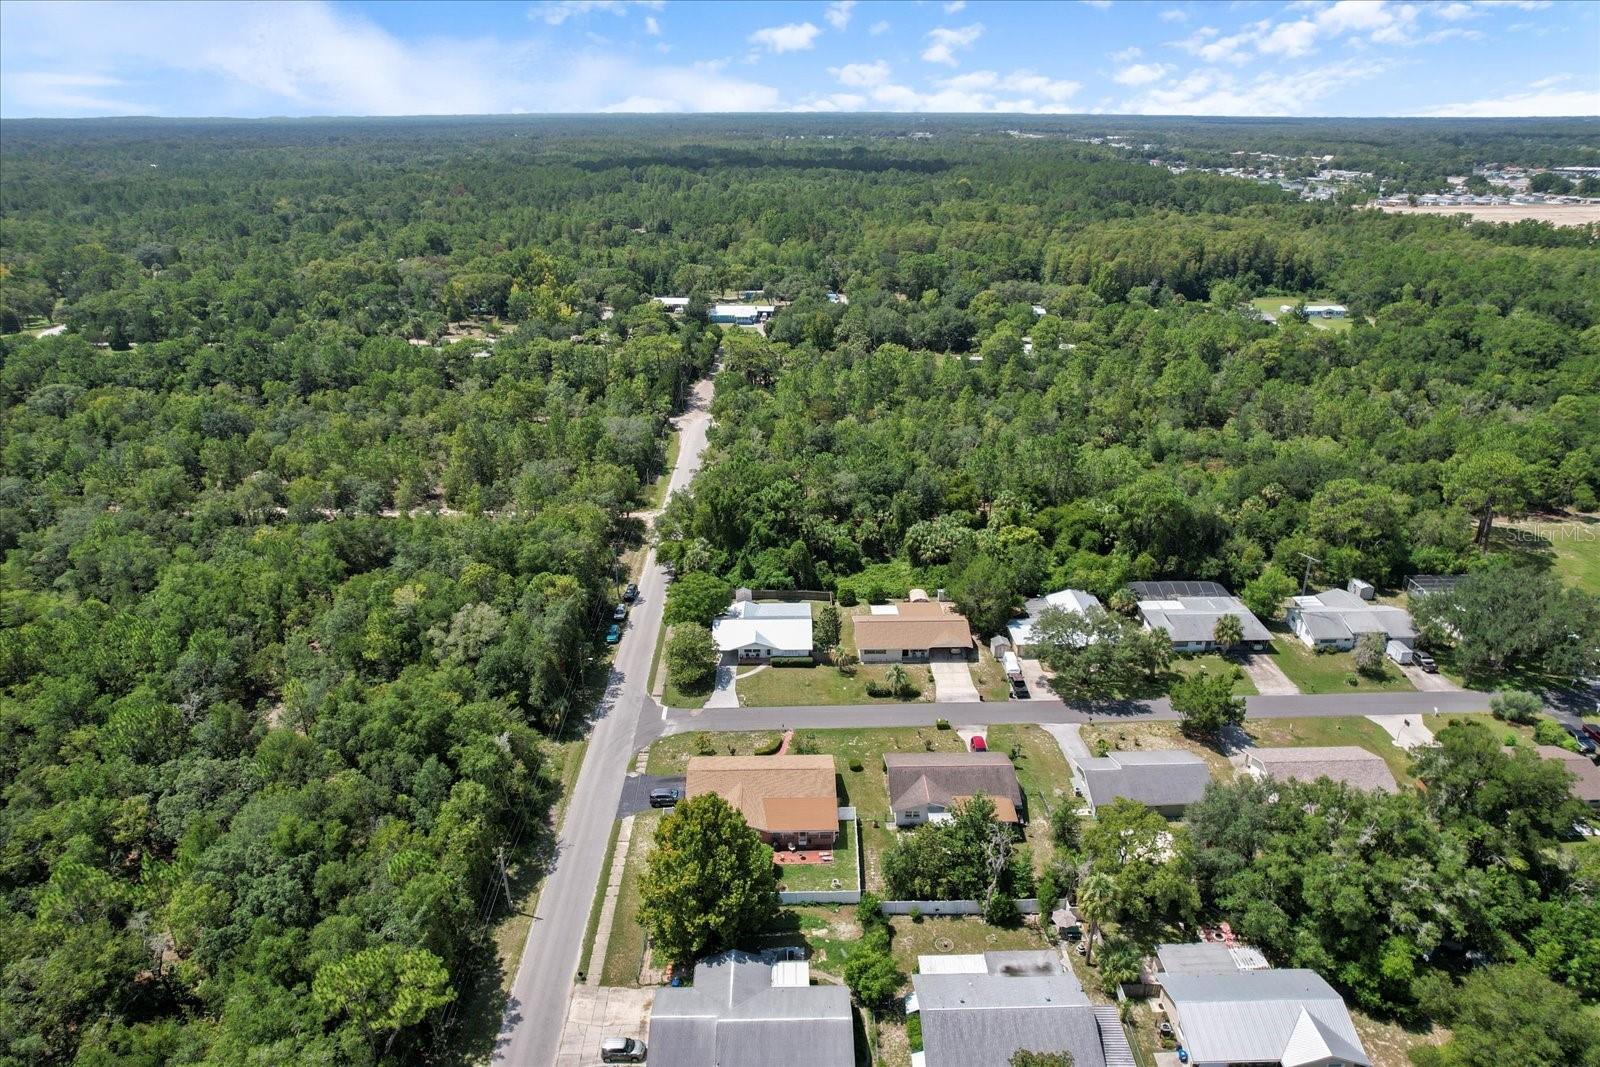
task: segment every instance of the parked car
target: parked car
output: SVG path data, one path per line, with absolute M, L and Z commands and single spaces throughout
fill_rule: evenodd
M 603 1040 L 600 1047 L 600 1058 L 603 1063 L 643 1063 L 646 1059 L 646 1046 L 642 1041 L 632 1038 L 610 1037 Z
M 605 636 L 605 640 L 608 645 L 614 645 L 620 643 L 621 633 L 621 629 L 620 625 L 613 623 L 608 629 Z
M 1011 696 L 1015 699 L 1024 700 L 1030 698 L 1030 693 L 1025 682 L 1013 679 L 1010 683 L 1010 690 Z
M 638 596 L 638 586 L 634 583 L 630 582 L 625 587 L 623 594 L 623 600 L 630 603 L 636 600 Z
M 1587 756 L 1593 757 L 1600 749 L 1584 730 L 1574 726 L 1564 724 L 1564 728 L 1573 739 L 1579 752 Z
M 971 752 L 987 752 L 987 746 L 985 738 L 980 735 L 975 735 L 971 738 L 970 747 Z
M 1593 724 L 1585 724 L 1582 731 L 1593 741 L 1600 746 L 1600 726 Z
M 613 620 L 619 622 L 626 619 L 628 610 L 626 603 L 619 603 L 614 607 L 612 616 Z
M 1437 673 L 1437 666 L 1434 660 L 1428 653 L 1418 652 L 1415 655 L 1415 663 L 1420 669 L 1426 673 Z
M 651 790 L 649 794 L 649 802 L 651 807 L 658 808 L 674 807 L 681 798 L 681 790 L 669 787 L 659 787 Z

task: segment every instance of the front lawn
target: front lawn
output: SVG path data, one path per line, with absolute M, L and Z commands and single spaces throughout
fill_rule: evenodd
M 1003 702 L 1010 699 L 1010 686 L 1001 663 L 990 654 L 987 648 L 979 645 L 977 661 L 970 665 L 970 671 L 975 685 L 983 701 Z
M 1140 721 L 1124 723 L 1109 722 L 1085 725 L 1079 733 L 1092 753 L 1097 751 L 1097 743 L 1104 740 L 1111 751 L 1149 750 L 1181 750 L 1190 752 L 1205 760 L 1215 781 L 1229 782 L 1234 776 L 1234 767 L 1227 757 L 1217 750 L 1192 739 L 1182 733 L 1179 723 L 1171 721 Z
M 841 673 L 835 666 L 819 664 L 811 667 L 768 666 L 748 675 L 741 675 L 736 684 L 740 705 L 747 707 L 775 707 L 831 705 L 883 704 L 903 702 L 897 696 L 878 697 L 869 694 L 866 687 L 869 681 L 885 683 L 889 665 L 876 664 L 855 666 L 850 674 Z M 921 690 L 920 699 L 932 699 L 933 688 L 927 666 L 906 664 L 904 669 Z
M 1232 689 L 1235 696 L 1257 696 L 1258 691 L 1251 678 L 1241 665 L 1219 654 L 1211 653 L 1202 654 L 1181 654 L 1174 657 L 1172 667 L 1174 674 L 1187 677 L 1204 670 L 1211 675 L 1225 674 L 1231 670 L 1238 670 L 1239 674 Z
M 1368 750 L 1384 759 L 1399 784 L 1416 783 L 1410 772 L 1411 755 L 1396 745 L 1384 729 L 1363 716 L 1247 719 L 1243 727 L 1258 747 L 1312 747 L 1355 746 Z
M 645 932 L 639 922 L 641 902 L 639 883 L 662 813 L 653 809 L 636 815 L 625 863 L 601 977 L 602 985 L 638 986 L 645 955 Z
M 1497 525 L 1493 539 L 1494 547 L 1545 557 L 1568 585 L 1591 594 L 1600 595 L 1600 515 L 1579 515 L 1560 520 L 1530 519 Z
M 1275 661 L 1282 671 L 1302 692 L 1307 694 L 1330 693 L 1412 691 L 1413 687 L 1396 665 L 1385 657 L 1382 661 L 1383 674 L 1379 677 L 1370 677 L 1356 671 L 1353 652 L 1315 652 L 1291 635 L 1281 634 L 1274 637 Z

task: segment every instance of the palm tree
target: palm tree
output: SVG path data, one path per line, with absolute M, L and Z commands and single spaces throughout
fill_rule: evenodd
M 894 691 L 896 695 L 904 695 L 910 684 L 910 678 L 904 667 L 899 664 L 894 664 L 886 671 L 886 682 Z
M 1111 918 L 1114 910 L 1115 882 L 1107 872 L 1094 872 L 1084 878 L 1078 889 L 1077 910 L 1089 919 L 1090 925 L 1085 962 L 1092 966 L 1094 946 L 1102 921 Z
M 1213 639 L 1223 653 L 1227 653 L 1244 639 L 1242 621 L 1238 615 L 1226 614 L 1218 618 L 1214 626 Z

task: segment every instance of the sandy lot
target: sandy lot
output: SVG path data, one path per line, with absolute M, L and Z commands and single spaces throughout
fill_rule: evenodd
M 1600 222 L 1600 204 L 1561 205 L 1557 204 L 1540 204 L 1536 205 L 1489 205 L 1467 206 L 1442 205 L 1412 206 L 1379 206 L 1376 210 L 1401 214 L 1455 215 L 1466 214 L 1479 221 L 1512 223 L 1525 220 L 1547 222 L 1557 226 L 1580 226 Z

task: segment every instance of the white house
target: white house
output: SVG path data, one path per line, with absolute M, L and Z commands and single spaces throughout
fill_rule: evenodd
M 1242 632 L 1240 647 L 1252 651 L 1265 651 L 1270 648 L 1271 634 L 1253 613 L 1236 597 L 1218 583 L 1206 581 L 1153 581 L 1130 583 L 1129 588 L 1137 599 L 1139 611 L 1146 629 L 1161 629 L 1168 633 L 1175 651 L 1183 653 L 1217 651 L 1220 647 L 1214 636 L 1216 623 L 1225 615 L 1232 615 L 1240 619 Z
M 776 311 L 776 306 L 771 304 L 744 304 L 720 303 L 712 306 L 708 315 L 709 321 L 713 323 L 741 325 L 755 325 L 769 320 Z
M 675 313 L 683 311 L 688 305 L 690 298 L 685 296 L 654 296 L 653 300 L 662 305 L 670 312 Z
M 1063 589 L 1038 598 L 1029 599 L 1025 604 L 1025 615 L 1021 618 L 1013 620 L 1008 624 L 1008 632 L 1013 646 L 1020 654 L 1027 655 L 1033 642 L 1033 630 L 1041 613 L 1047 608 L 1052 607 L 1081 615 L 1087 614 L 1090 609 L 1102 609 L 1101 602 L 1092 594 L 1081 590 Z
M 751 601 L 736 601 L 724 615 L 714 620 L 712 626 L 713 639 L 721 653 L 735 653 L 741 662 L 764 662 L 774 657 L 810 657 L 813 653 L 811 603 L 759 603 Z
M 1269 969 L 1163 975 L 1160 1003 L 1188 1054 L 1191 1067 L 1231 1067 L 1236 1064 L 1277 1065 L 1284 1067 L 1371 1067 L 1342 998 L 1313 970 Z
M 1417 634 L 1409 613 L 1398 607 L 1370 602 L 1347 590 L 1331 589 L 1312 595 L 1294 597 L 1286 613 L 1287 622 L 1303 644 L 1312 649 L 1347 650 L 1353 648 L 1361 636 L 1369 633 L 1382 635 L 1386 642 L 1397 641 L 1409 648 L 1414 644 Z

